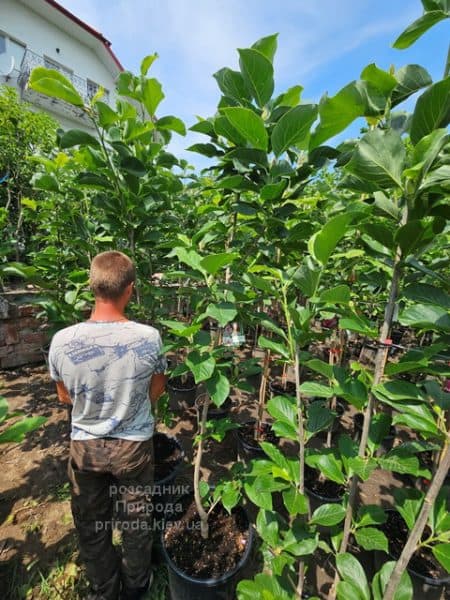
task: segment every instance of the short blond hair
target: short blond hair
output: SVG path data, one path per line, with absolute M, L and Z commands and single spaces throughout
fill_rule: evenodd
M 117 251 L 106 251 L 95 256 L 91 263 L 89 283 L 91 289 L 96 297 L 111 300 L 115 300 L 121 297 L 128 285 L 135 281 L 136 276 L 135 271 L 135 267 L 130 258 L 121 252 Z

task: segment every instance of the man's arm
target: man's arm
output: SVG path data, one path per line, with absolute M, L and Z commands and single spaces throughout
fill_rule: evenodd
M 57 393 L 59 401 L 65 404 L 72 405 L 72 402 L 68 391 L 66 387 L 62 381 L 57 381 L 56 384 L 57 389 Z
M 149 388 L 149 393 L 151 404 L 155 406 L 160 396 L 164 393 L 166 384 L 166 375 L 161 373 L 154 373 L 151 378 Z

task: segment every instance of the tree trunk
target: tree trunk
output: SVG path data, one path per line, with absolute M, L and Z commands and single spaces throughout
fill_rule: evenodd
M 419 515 L 392 573 L 382 600 L 392 600 L 402 575 L 408 564 L 420 541 L 430 513 L 437 496 L 444 482 L 446 476 L 450 467 L 450 456 L 449 447 L 450 429 L 447 433 L 447 438 L 441 454 L 441 461 L 426 495 Z

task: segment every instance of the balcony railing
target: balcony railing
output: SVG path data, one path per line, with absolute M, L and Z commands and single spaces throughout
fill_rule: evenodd
M 87 80 L 61 67 L 55 62 L 35 53 L 30 50 L 26 50 L 20 66 L 20 73 L 18 77 L 18 82 L 23 98 L 45 109 L 50 108 L 56 112 L 72 118 L 86 118 L 83 111 L 61 100 L 48 97 L 32 90 L 27 86 L 31 72 L 34 68 L 39 66 L 56 69 L 60 72 L 70 81 L 85 103 L 89 102 L 93 94 L 93 89 L 92 85 L 88 86 Z M 105 93 L 101 100 L 109 104 L 109 94 Z

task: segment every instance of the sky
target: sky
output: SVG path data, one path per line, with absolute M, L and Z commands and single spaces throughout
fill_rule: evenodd
M 358 77 L 365 66 L 374 62 L 384 70 L 393 65 L 398 68 L 406 64 L 420 64 L 426 68 L 434 80 L 442 78 L 450 36 L 450 20 L 442 21 L 407 50 L 395 50 L 390 46 L 403 29 L 422 14 L 421 0 L 283 0 L 279 2 L 263 0 L 58 0 L 62 5 L 99 31 L 112 42 L 112 48 L 126 69 L 137 73 L 143 56 L 156 52 L 160 55 L 148 74 L 159 79 L 166 97 L 158 109 L 158 116 L 173 114 L 183 120 L 188 128 L 195 123 L 197 115 L 206 118 L 214 114 L 221 94 L 212 75 L 223 66 L 238 69 L 237 48 L 249 47 L 259 38 L 278 32 L 278 48 L 274 62 L 276 95 L 297 84 L 303 85 L 302 100 L 318 102 L 325 92 L 332 96 L 345 85 Z M 208 164 L 200 156 L 185 149 L 193 143 L 209 141 L 204 136 L 191 132 L 184 138 L 175 134 L 169 149 L 180 158 L 184 158 L 199 168 Z

